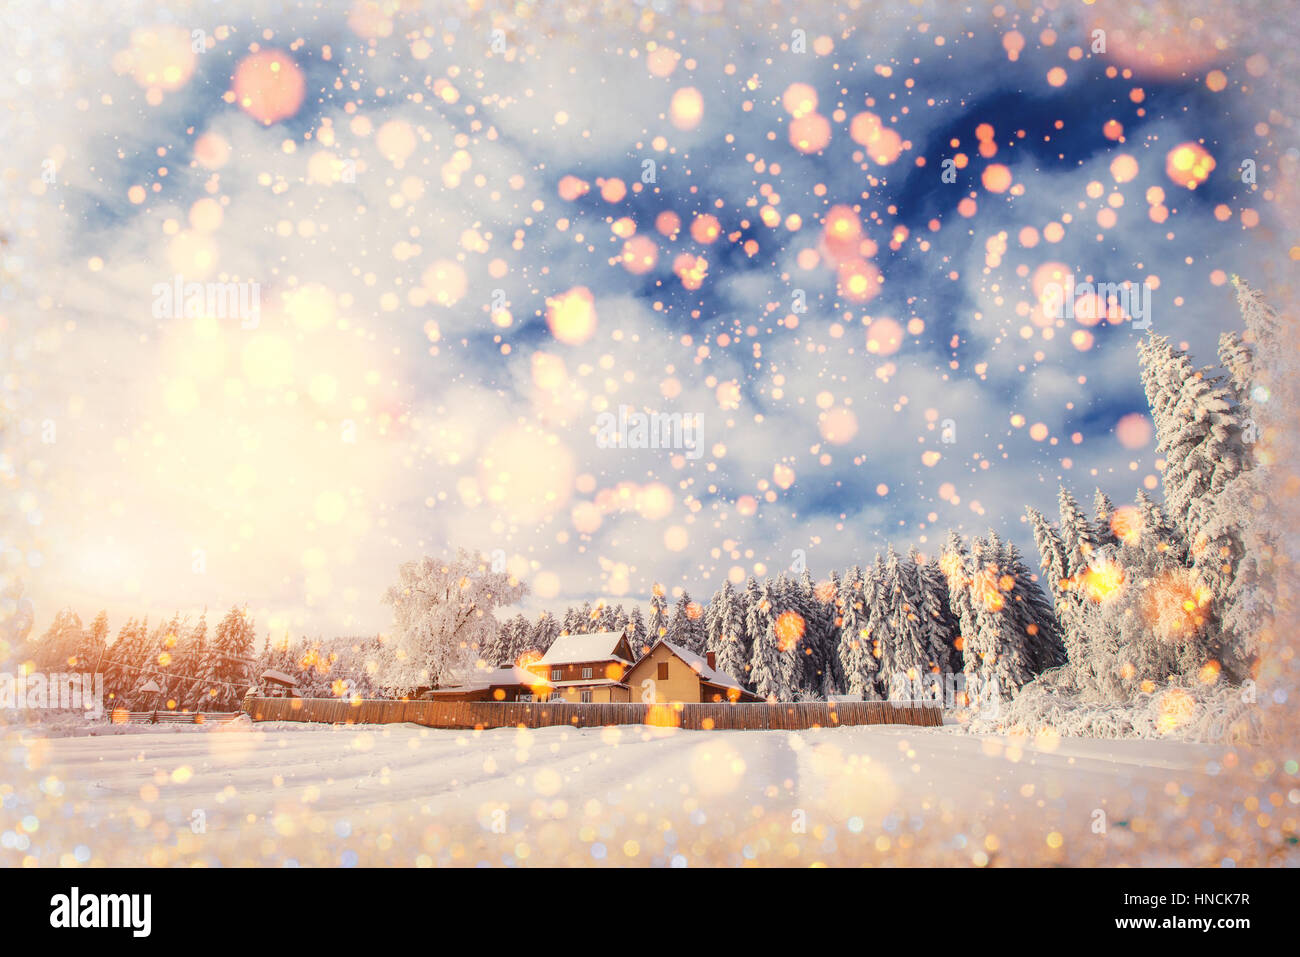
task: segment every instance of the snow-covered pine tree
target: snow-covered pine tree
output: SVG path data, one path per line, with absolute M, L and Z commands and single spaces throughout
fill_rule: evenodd
M 881 674 L 887 699 L 897 701 L 910 700 L 919 696 L 922 676 L 928 672 L 926 644 L 920 612 L 921 601 L 914 562 L 900 559 L 891 543 L 888 547 L 883 569 L 883 578 L 879 602 L 887 613 L 890 641 L 880 643 Z
M 1059 533 L 1064 553 L 1067 579 L 1073 579 L 1087 569 L 1099 546 L 1094 525 L 1085 514 L 1074 497 L 1062 486 L 1059 490 L 1058 499 L 1060 515 Z
M 949 606 L 956 625 L 957 633 L 954 645 L 960 653 L 963 674 L 969 673 L 972 666 L 972 646 L 977 624 L 974 604 L 972 559 L 961 537 L 953 530 L 949 530 L 939 560 L 939 565 L 944 575 L 949 597 Z
M 800 673 L 798 683 L 798 689 L 803 697 L 820 699 L 823 695 L 828 667 L 827 649 L 830 642 L 827 634 L 833 629 L 833 606 L 819 598 L 818 587 L 810 572 L 806 568 L 792 584 L 792 592 L 795 598 L 796 610 L 803 616 L 805 624 L 804 634 L 799 646 Z
M 100 665 L 109 640 L 109 624 L 106 610 L 101 610 L 93 620 L 89 628 L 85 631 L 83 642 L 78 646 L 76 667 L 78 671 L 93 672 Z
M 634 659 L 639 659 L 643 655 L 650 644 L 647 625 L 639 606 L 633 606 L 628 618 L 625 630 Z
M 1288 370 L 1288 359 L 1281 346 L 1279 317 L 1262 293 L 1234 274 L 1232 280 L 1245 334 L 1225 333 L 1230 343 L 1225 355 L 1221 336 L 1220 360 L 1229 375 L 1234 392 L 1249 411 L 1267 402 L 1281 376 L 1285 376 Z
M 210 710 L 206 706 L 211 690 L 204 681 L 189 680 L 206 676 L 210 671 L 208 659 L 210 651 L 205 609 L 194 625 L 184 629 L 177 643 L 174 670 L 179 677 L 175 679 L 173 692 L 178 709 L 195 711 L 200 710 Z
M 1079 633 L 1071 616 L 1077 609 L 1077 596 L 1071 587 L 1069 564 L 1064 544 L 1058 532 L 1039 511 L 1028 507 L 1027 512 L 1036 547 L 1040 557 L 1040 566 L 1053 606 L 1054 613 L 1060 626 L 1065 658 L 1072 664 L 1081 663 L 1085 655 L 1085 650 L 1079 639 Z
M 942 700 L 945 677 L 960 670 L 960 654 L 954 643 L 959 633 L 955 619 L 950 607 L 946 579 L 937 559 L 926 561 L 912 548 L 910 559 L 915 569 L 927 675 L 923 679 L 923 691 L 937 700 Z
M 1111 527 L 1111 522 L 1115 509 L 1113 502 L 1101 489 L 1097 487 L 1094 498 L 1094 538 L 1099 546 L 1116 545 L 1117 539 Z
M 1234 275 L 1233 283 L 1245 330 L 1244 337 L 1226 333 L 1220 342 L 1220 360 L 1229 373 L 1228 388 L 1235 399 L 1241 451 L 1240 471 L 1229 477 L 1216 499 L 1202 534 L 1209 548 L 1197 553 L 1197 571 L 1207 582 L 1220 607 L 1222 665 L 1230 677 L 1244 678 L 1252 672 L 1261 637 L 1273 631 L 1277 605 L 1276 558 L 1282 551 L 1282 532 L 1273 516 L 1278 512 L 1268 480 L 1274 439 L 1291 427 L 1285 415 L 1286 404 L 1276 401 L 1282 390 L 1294 382 L 1297 362 L 1294 353 L 1280 346 L 1278 315 L 1259 292 Z M 1216 560 L 1216 550 L 1225 582 L 1206 575 L 1206 567 Z
M 1057 616 L 1063 627 L 1067 658 L 1086 670 L 1092 654 L 1086 644 L 1086 630 L 1077 624 L 1081 610 L 1088 599 L 1081 589 L 1090 569 L 1096 561 L 1101 544 L 1098 540 L 1095 524 L 1087 517 L 1072 494 L 1062 486 L 1059 490 L 1058 499 L 1060 519 L 1059 536 L 1064 557 L 1065 575 L 1055 596 Z
M 590 633 L 592 622 L 592 608 L 589 601 L 585 601 L 581 607 L 572 606 L 567 609 L 563 619 L 562 627 L 563 633 L 573 635 Z
M 495 644 L 490 647 L 483 657 L 489 667 L 507 666 L 516 662 L 531 647 L 531 625 L 526 617 L 520 613 L 507 620 L 500 629 Z
M 1136 506 L 1140 519 L 1139 539 L 1144 546 L 1170 552 L 1180 563 L 1188 558 L 1187 544 L 1168 521 L 1161 507 L 1143 490 L 1139 490 L 1136 495 Z
M 205 711 L 231 711 L 237 709 L 246 690 L 253 681 L 252 663 L 255 640 L 254 624 L 246 609 L 233 606 L 218 625 L 212 638 L 208 659 L 210 663 L 204 676 L 208 689 Z
M 32 656 L 40 670 L 62 672 L 79 665 L 77 654 L 85 639 L 81 619 L 73 609 L 65 608 L 57 612 L 50 626 L 37 643 Z
M 666 637 L 668 641 L 694 653 L 701 653 L 704 647 L 705 637 L 702 607 L 690 597 L 689 593 L 684 590 L 675 604 L 670 618 Z
M 840 627 L 838 653 L 843 680 L 843 693 L 869 700 L 877 700 L 876 687 L 878 661 L 871 653 L 871 641 L 868 629 L 869 607 L 875 600 L 875 591 L 867 591 L 867 581 L 860 567 L 855 564 L 842 579 L 836 602 Z
M 738 611 L 735 591 L 728 579 L 710 602 L 707 610 L 706 651 L 714 653 L 717 667 L 743 683 L 748 677 L 748 652 L 743 643 L 743 629 L 737 634 Z
M 650 646 L 668 634 L 669 620 L 669 613 L 664 585 L 656 582 L 652 587 L 652 593 L 650 603 L 650 612 L 647 622 L 648 638 Z
M 821 693 L 823 700 L 845 692 L 845 678 L 839 652 L 842 625 L 839 598 L 842 586 L 839 572 L 832 569 L 827 581 L 817 585 L 816 595 L 826 617 L 825 633 L 822 640 L 823 644 L 822 656 L 824 669 Z
M 895 607 L 898 597 L 886 579 L 885 564 L 881 556 L 877 553 L 872 565 L 865 570 L 866 580 L 863 593 L 872 597 L 867 606 L 868 653 L 874 661 L 874 674 L 875 684 L 874 695 L 867 700 L 887 700 L 892 676 L 885 670 L 890 653 L 889 647 L 896 637 L 894 629 Z
M 1196 370 L 1185 352 L 1173 348 L 1165 338 L 1152 336 L 1141 347 L 1143 381 L 1153 413 L 1158 451 L 1164 454 L 1162 477 L 1166 515 L 1187 541 L 1194 572 L 1213 600 L 1205 632 L 1204 652 L 1210 660 L 1219 662 L 1229 677 L 1241 678 L 1248 667 L 1247 639 L 1223 621 L 1230 616 L 1231 593 L 1244 548 L 1241 522 L 1249 518 L 1249 501 L 1257 497 L 1244 490 L 1251 483 L 1238 481 L 1250 465 L 1249 432 L 1257 429 L 1257 422 L 1242 420 L 1243 409 L 1232 402 L 1235 394 L 1247 384 L 1240 379 L 1227 386 L 1207 370 Z M 1224 493 L 1231 485 L 1236 490 L 1225 499 Z M 1243 374 L 1238 358 L 1230 356 Z
M 704 607 L 703 622 L 705 649 L 716 653 L 719 647 L 719 638 L 721 631 L 720 615 L 723 591 L 730 583 L 725 581 L 723 588 L 718 589 Z
M 1064 665 L 1067 660 L 1067 653 L 1060 627 L 1051 602 L 1030 571 L 1014 543 L 1007 541 L 1001 543 L 998 562 L 1002 572 L 1003 589 L 1008 592 L 1009 605 L 1015 605 L 1018 627 L 1022 626 L 1027 655 L 1034 675 Z M 1006 580 L 1010 577 L 1010 589 L 1006 589 Z
M 299 670 L 298 661 L 290 634 L 286 631 L 282 637 L 276 638 L 269 636 L 259 654 L 254 670 L 254 677 L 261 685 L 261 676 L 269 669 L 297 678 Z
M 749 610 L 747 629 L 753 638 L 750 677 L 756 694 L 770 700 L 790 700 L 794 692 L 796 668 L 797 640 L 792 641 L 791 619 L 782 616 L 796 614 L 783 609 L 778 604 L 778 588 L 769 578 L 760 586 L 758 600 Z
M 1237 555 L 1221 556 L 1217 550 L 1221 543 L 1205 540 L 1204 526 L 1212 519 L 1217 497 L 1242 467 L 1241 423 L 1231 400 L 1231 391 L 1206 371 L 1195 369 L 1186 353 L 1173 347 L 1166 337 L 1151 336 L 1140 347 L 1143 383 L 1152 412 L 1157 441 L 1156 450 L 1163 454 L 1162 482 L 1166 515 L 1182 530 L 1191 545 L 1196 567 L 1217 597 L 1224 593 Z
M 981 702 L 1010 697 L 1034 676 L 1034 660 L 1027 641 L 1030 621 L 1022 603 L 1014 601 L 1014 577 L 1002 567 L 1003 545 L 994 532 L 986 539 L 974 538 L 971 547 L 971 585 L 974 632 L 964 652 L 967 692 Z
M 547 612 L 542 612 L 533 626 L 531 632 L 528 651 L 534 652 L 539 656 L 545 654 L 562 631 L 560 623 L 554 616 Z
M 1255 375 L 1254 347 L 1235 331 L 1226 331 L 1220 334 L 1218 345 L 1218 356 L 1220 364 L 1228 373 L 1226 385 L 1238 405 L 1244 407 L 1251 401 L 1250 392 Z
M 137 677 L 148 658 L 148 617 L 141 620 L 130 618 L 120 628 L 116 639 L 106 652 L 102 670 L 105 676 L 105 694 L 112 707 L 131 707 L 131 694 L 135 686 Z
M 139 707 L 177 710 L 186 682 L 176 677 L 180 672 L 177 660 L 181 638 L 189 623 L 177 611 L 171 619 L 156 626 L 148 640 L 148 656 L 143 666 L 136 675 L 131 698 L 140 702 Z M 146 691 L 151 682 L 160 689 L 157 693 Z

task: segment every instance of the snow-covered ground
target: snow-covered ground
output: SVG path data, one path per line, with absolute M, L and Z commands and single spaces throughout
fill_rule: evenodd
M 39 850 L 40 863 L 281 865 L 576 864 L 987 864 L 1159 862 L 1163 851 L 1143 835 L 1186 794 L 1213 784 L 1220 748 L 1169 741 L 1054 739 L 1014 740 L 958 734 L 951 729 L 874 726 L 791 732 L 697 732 L 643 728 L 442 731 L 406 725 L 343 727 L 273 723 L 218 730 L 190 727 L 100 736 L 9 738 L 9 758 L 21 757 L 42 791 L 35 833 L 6 832 L 0 855 L 14 862 Z

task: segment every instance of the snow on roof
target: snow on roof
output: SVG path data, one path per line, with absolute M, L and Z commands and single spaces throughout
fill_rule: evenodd
M 265 680 L 269 680 L 288 685 L 296 686 L 298 683 L 296 679 L 289 675 L 274 669 L 268 669 L 262 673 L 261 678 Z
M 448 684 L 437 690 L 447 692 L 460 692 L 484 689 L 491 687 L 513 685 L 550 686 L 550 682 L 533 672 L 516 665 L 508 667 L 492 669 L 478 669 L 452 677 L 453 684 Z
M 657 642 L 662 644 L 691 667 L 701 678 L 710 683 L 729 688 L 744 690 L 738 681 L 727 673 L 715 668 L 710 668 L 706 658 L 668 641 L 661 639 Z
M 475 680 L 484 681 L 490 686 L 524 684 L 530 685 L 549 684 L 546 680 L 535 673 L 517 665 L 495 669 L 486 672 Z
M 558 637 L 543 656 L 533 665 L 556 665 L 613 660 L 631 663 L 614 652 L 625 635 L 621 630 L 589 634 L 563 635 Z

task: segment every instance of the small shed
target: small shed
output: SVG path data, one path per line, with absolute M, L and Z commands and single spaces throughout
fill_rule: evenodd
M 275 669 L 268 669 L 261 674 L 261 683 L 264 696 L 269 697 L 301 697 L 297 680 L 291 676 Z
M 137 696 L 140 701 L 148 704 L 150 708 L 157 708 L 159 703 L 158 698 L 162 695 L 163 690 L 154 679 L 151 679 L 138 689 Z

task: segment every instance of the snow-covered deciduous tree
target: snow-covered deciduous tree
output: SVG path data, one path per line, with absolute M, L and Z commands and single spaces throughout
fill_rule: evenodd
M 410 693 L 421 687 L 439 685 L 479 657 L 480 651 L 499 629 L 493 613 L 497 607 L 512 604 L 525 594 L 526 587 L 507 573 L 493 571 L 484 557 L 461 550 L 453 561 L 428 558 L 404 563 L 399 569 L 399 582 L 387 590 L 383 600 L 394 609 L 394 630 L 383 672 L 383 684 L 396 693 Z

